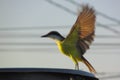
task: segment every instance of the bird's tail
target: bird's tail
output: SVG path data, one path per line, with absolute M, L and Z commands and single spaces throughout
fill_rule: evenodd
M 83 61 L 88 68 L 90 72 L 95 73 L 96 73 L 96 71 L 90 63 L 82 56 L 82 63 Z

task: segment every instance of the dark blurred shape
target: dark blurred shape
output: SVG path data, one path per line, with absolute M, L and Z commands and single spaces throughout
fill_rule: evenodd
M 83 71 L 79 70 L 78 72 L 78 70 L 64 69 L 56 69 L 52 68 L 54 69 L 46 68 L 0 68 L 0 80 L 98 80 L 93 74 Z

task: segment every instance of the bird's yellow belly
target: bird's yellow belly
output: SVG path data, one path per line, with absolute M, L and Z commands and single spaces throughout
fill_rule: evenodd
M 69 44 L 61 43 L 57 43 L 58 47 L 61 52 L 67 56 L 69 56 L 78 57 L 80 53 L 78 51 L 76 48 L 77 47 L 73 44 Z
M 66 54 L 64 55 L 69 56 L 68 47 L 67 46 L 63 46 L 61 43 L 57 43 L 58 47 L 58 49 L 59 49 L 61 53 Z

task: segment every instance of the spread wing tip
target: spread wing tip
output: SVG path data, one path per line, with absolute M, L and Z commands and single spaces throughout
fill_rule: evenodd
M 89 5 L 82 5 L 82 10 L 83 8 L 82 13 L 81 11 L 77 19 L 75 24 L 80 25 L 80 34 L 81 32 L 80 36 L 81 38 L 85 38 L 86 37 L 92 33 L 94 32 L 95 26 L 95 19 L 96 21 L 95 10 L 94 11 L 93 7 L 89 7 Z

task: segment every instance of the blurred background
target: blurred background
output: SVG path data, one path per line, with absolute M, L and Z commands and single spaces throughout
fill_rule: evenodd
M 81 4 L 88 4 L 96 9 L 96 14 L 97 18 L 96 23 L 96 35 L 95 40 L 92 45 L 90 50 L 88 50 L 84 56 L 85 56 L 98 72 L 97 76 L 102 80 L 120 80 L 120 48 L 120 9 L 119 11 L 120 4 L 120 0 L 0 0 L 0 68 L 61 68 L 74 69 L 74 65 L 71 60 L 67 57 L 61 54 L 60 53 L 54 41 L 50 39 L 41 38 L 40 36 L 49 32 L 50 31 L 59 31 L 62 35 L 66 36 L 74 23 L 75 22 L 81 7 Z M 80 63 L 80 69 L 85 71 L 89 71 L 88 70 L 84 64 Z

